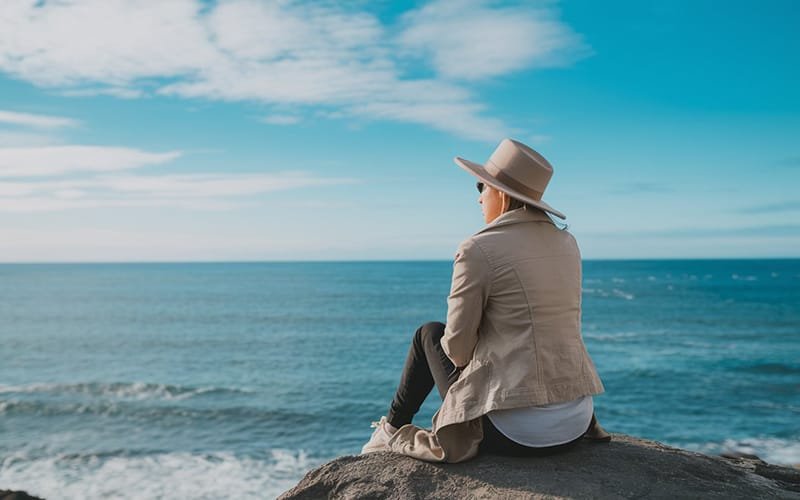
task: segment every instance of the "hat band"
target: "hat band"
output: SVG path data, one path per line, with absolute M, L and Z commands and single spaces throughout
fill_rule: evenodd
M 487 172 L 500 182 L 517 191 L 524 195 L 529 197 L 540 202 L 544 192 L 535 190 L 523 184 L 504 172 L 490 160 L 488 160 L 485 166 Z

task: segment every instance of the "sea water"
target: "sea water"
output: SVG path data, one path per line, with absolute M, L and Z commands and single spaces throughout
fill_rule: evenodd
M 434 262 L 0 265 L 0 488 L 21 489 L 48 498 L 269 498 L 291 487 L 309 470 L 337 456 L 357 453 L 371 433 L 370 423 L 385 414 L 397 383 L 413 332 L 424 322 L 445 319 L 452 263 Z M 585 261 L 583 295 L 583 337 L 607 391 L 594 399 L 597 416 L 606 429 L 711 454 L 727 451 L 745 451 L 777 464 L 800 463 L 800 260 L 680 260 L 672 261 Z M 414 422 L 427 427 L 440 399 L 434 390 Z

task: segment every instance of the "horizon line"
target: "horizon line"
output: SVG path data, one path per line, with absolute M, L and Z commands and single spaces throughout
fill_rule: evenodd
M 11 265 L 111 265 L 115 264 L 134 265 L 159 264 L 301 264 L 306 263 L 310 264 L 319 263 L 375 263 L 452 262 L 452 259 L 314 259 L 292 260 L 273 259 L 271 260 L 152 260 L 132 261 L 120 260 L 98 261 L 0 261 L 0 266 Z M 765 257 L 643 257 L 621 258 L 593 258 L 581 259 L 582 262 L 637 262 L 660 261 L 743 261 L 766 260 L 800 260 L 800 256 L 786 256 L 780 257 L 769 256 Z

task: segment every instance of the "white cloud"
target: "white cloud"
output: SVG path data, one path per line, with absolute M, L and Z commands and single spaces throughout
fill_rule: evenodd
M 84 179 L 29 181 L 0 181 L 0 212 L 45 212 L 79 208 L 118 207 L 174 207 L 207 210 L 223 210 L 241 207 L 252 202 L 246 198 L 272 192 L 331 185 L 353 184 L 359 181 L 349 178 L 328 178 L 315 176 L 305 172 L 290 171 L 271 174 L 194 174 L 166 175 L 102 175 Z
M 303 171 L 288 171 L 269 173 L 232 173 L 132 174 L 120 172 L 165 164 L 183 156 L 183 151 L 152 152 L 129 147 L 53 144 L 56 139 L 35 134 L 0 131 L 0 212 L 24 213 L 29 212 L 50 212 L 84 208 L 173 207 L 195 210 L 228 210 L 254 204 L 253 197 L 276 191 L 355 183 L 356 179 L 319 177 Z M 27 123 L 45 123 L 37 121 L 43 116 L 17 113 L 4 115 L 16 124 Z M 13 143 L 29 142 L 34 143 L 26 146 L 2 147 L 5 141 Z M 63 118 L 60 123 L 70 123 L 69 119 Z
M 491 76 L 528 67 L 568 62 L 582 46 L 578 37 L 544 8 L 497 7 L 481 2 L 434 3 L 407 14 L 400 27 L 383 24 L 377 16 L 325 3 L 305 5 L 287 1 L 224 0 L 204 10 L 200 0 L 172 0 L 168 2 L 145 2 L 130 0 L 98 0 L 47 2 L 32 0 L 4 0 L 0 5 L 0 72 L 74 96 L 105 94 L 130 99 L 151 94 L 233 101 L 247 100 L 296 107 L 314 106 L 346 116 L 417 123 L 471 138 L 495 141 L 509 129 L 499 120 L 487 120 L 483 104 L 461 83 L 448 82 Z M 402 72 L 409 62 L 416 61 L 418 52 L 431 57 L 438 76 L 431 78 L 409 78 Z
M 69 118 L 55 116 L 16 112 L 5 110 L 0 110 L 0 123 L 10 124 L 11 125 L 32 127 L 39 128 L 56 128 L 76 126 L 80 123 L 79 121 Z
M 298 123 L 302 120 L 298 115 L 282 114 L 273 114 L 263 117 L 261 120 L 262 122 L 274 125 L 290 125 Z
M 0 130 L 0 148 L 5 147 L 24 147 L 41 146 L 58 144 L 62 142 L 60 138 L 47 134 Z
M 190 0 L 180 0 L 164 2 L 146 2 L 119 0 L 60 1 L 40 4 L 38 0 L 6 0 L 0 9 L 0 63 L 5 71 L 41 86 L 65 86 L 93 82 L 118 85 L 140 78 L 189 74 L 218 55 L 207 41 L 207 34 L 197 18 L 198 3 Z
M 106 95 L 126 99 L 134 99 L 147 96 L 145 92 L 139 89 L 120 87 L 100 87 L 96 88 L 74 89 L 59 91 L 60 94 L 67 97 L 83 97 L 101 95 Z
M 478 116 L 477 112 L 481 110 L 482 106 L 475 104 L 465 105 L 459 102 L 435 101 L 411 104 L 401 101 L 390 101 L 386 100 L 356 105 L 351 109 L 352 113 L 368 117 L 376 117 L 404 121 L 417 121 L 442 130 L 448 130 L 468 138 L 493 140 L 506 135 L 507 127 L 498 119 Z
M 77 172 L 103 172 L 130 169 L 159 164 L 173 160 L 181 155 L 180 150 L 161 153 L 154 153 L 125 147 L 88 146 L 82 145 L 66 145 L 60 146 L 26 147 L 0 147 L 0 177 L 17 177 L 59 175 Z
M 117 192 L 123 192 L 188 198 L 203 197 L 220 197 L 253 195 L 276 191 L 324 185 L 352 183 L 356 181 L 348 178 L 319 178 L 303 172 L 283 172 L 274 174 L 195 174 L 148 176 L 123 176 L 99 178 L 87 185 Z
M 469 80 L 486 78 L 530 67 L 561 66 L 587 55 L 589 50 L 578 35 L 567 26 L 556 19 L 549 9 L 524 6 L 495 7 L 482 0 L 438 0 L 405 15 L 407 27 L 400 36 L 400 41 L 403 46 L 414 52 L 432 56 L 433 66 L 437 72 L 446 77 Z

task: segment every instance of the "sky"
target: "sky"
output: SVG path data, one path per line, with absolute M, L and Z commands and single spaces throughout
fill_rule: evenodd
M 800 257 L 800 10 L 793 1 L 544 1 L 502 2 L 467 0 L 416 2 L 363 1 L 3 0 L 0 4 L 0 262 L 92 262 L 451 259 L 459 243 L 484 226 L 474 179 L 452 162 L 457 155 L 483 164 L 505 136 L 524 142 L 543 154 L 555 169 L 543 199 L 563 213 L 585 259 L 726 258 Z

